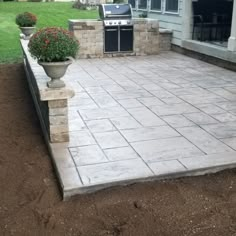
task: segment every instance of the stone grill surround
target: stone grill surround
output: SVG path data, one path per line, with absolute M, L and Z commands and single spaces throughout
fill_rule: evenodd
M 141 55 L 157 55 L 160 51 L 170 49 L 170 42 L 171 34 L 166 34 L 168 35 L 166 43 L 160 43 L 160 37 L 163 39 L 162 35 L 160 36 L 159 31 L 159 27 L 158 20 L 154 19 L 144 18 L 133 18 L 134 28 L 134 48 L 133 52 L 129 53 L 103 53 L 104 43 L 103 35 L 104 35 L 103 21 L 95 20 L 69 20 L 69 30 L 74 33 L 75 37 L 80 41 L 80 48 L 78 56 L 80 58 L 97 58 L 117 56 L 132 55 L 140 56 Z
M 102 21 L 92 20 L 69 20 L 69 30 L 73 32 L 75 36 L 79 41 L 80 42 L 79 57 L 82 58 L 89 58 L 102 57 L 103 53 L 103 23 Z

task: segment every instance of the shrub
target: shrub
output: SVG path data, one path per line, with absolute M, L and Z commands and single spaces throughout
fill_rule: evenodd
M 97 5 L 93 4 L 87 4 L 89 3 L 83 4 L 85 3 L 80 2 L 80 0 L 78 0 L 74 2 L 72 6 L 72 8 L 74 8 L 82 10 L 97 10 Z
M 116 4 L 120 4 L 126 2 L 123 0 L 113 0 L 113 3 Z
M 139 18 L 147 18 L 148 17 L 147 12 L 141 12 L 143 13 L 139 14 Z
M 28 12 L 24 12 L 24 13 L 19 14 L 16 16 L 16 20 L 15 20 L 17 25 L 19 25 L 21 27 L 31 27 L 35 25 L 37 21 L 37 17 L 33 14 Z
M 79 1 L 75 1 L 72 6 L 72 8 L 74 8 L 82 10 L 86 10 L 87 6 L 86 4 L 82 3 L 78 0 Z
M 72 57 L 75 58 L 79 48 L 79 43 L 75 38 L 72 33 L 67 30 L 61 28 L 55 27 L 51 27 L 47 28 L 44 28 L 35 33 L 30 39 L 28 46 L 31 54 L 34 58 L 41 62 L 53 62 L 66 61 L 68 57 Z
M 42 0 L 27 0 L 27 2 L 42 2 Z

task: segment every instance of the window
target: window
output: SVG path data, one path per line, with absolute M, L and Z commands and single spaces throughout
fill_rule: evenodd
M 162 0 L 151 0 L 151 10 L 160 11 L 161 11 L 161 9 L 162 3 L 161 5 Z
M 132 8 L 136 8 L 136 3 L 135 5 L 136 1 L 137 0 L 128 0 L 128 3 L 131 4 Z
M 179 0 L 128 0 L 134 10 L 144 10 L 148 12 L 149 11 L 155 11 L 159 14 L 166 14 L 164 13 L 171 14 L 169 13 L 178 14 L 179 12 Z M 194 1 L 192 0 L 184 0 L 187 1 Z
M 138 9 L 145 9 L 146 11 L 147 7 L 147 0 L 138 0 Z
M 170 12 L 177 13 L 178 11 L 178 1 L 180 0 L 166 0 L 165 10 L 166 12 Z

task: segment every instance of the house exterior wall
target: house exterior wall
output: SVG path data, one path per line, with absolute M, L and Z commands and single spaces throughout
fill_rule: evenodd
M 172 35 L 172 44 L 174 44 L 180 46 L 182 45 L 183 25 L 183 5 L 185 0 L 179 0 L 179 12 L 177 13 L 165 13 L 164 10 L 164 4 L 165 0 L 162 0 L 162 12 L 152 11 L 148 11 L 147 17 L 149 18 L 158 19 L 160 28 L 164 28 L 172 30 L 173 34 Z M 133 9 L 133 13 L 135 17 L 139 16 L 143 11 L 141 10 Z M 138 4 L 136 0 L 136 6 Z M 150 2 L 150 0 L 146 0 L 149 2 Z M 150 3 L 147 4 L 150 5 Z
M 180 46 L 181 48 L 214 58 L 218 59 L 235 64 L 236 62 L 236 0 L 233 1 L 231 32 L 228 42 L 228 47 L 223 47 L 211 44 L 207 42 L 201 42 L 196 40 L 192 40 L 193 12 L 192 2 L 197 0 L 179 0 L 179 9 L 178 14 L 172 14 L 165 12 L 164 8 L 164 4 L 166 0 L 162 0 L 162 7 L 161 11 L 157 12 L 151 11 L 133 9 L 134 16 L 139 16 L 143 12 L 147 13 L 147 17 L 151 18 L 158 19 L 160 28 L 165 28 L 173 31 L 173 37 L 171 42 L 175 49 L 179 50 L 176 46 Z M 127 0 L 133 3 L 135 2 L 137 8 L 139 0 L 129 0 Z M 147 9 L 150 9 L 151 0 L 147 0 Z M 214 59 L 213 60 L 209 59 L 214 63 Z

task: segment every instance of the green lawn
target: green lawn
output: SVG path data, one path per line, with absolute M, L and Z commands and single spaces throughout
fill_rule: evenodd
M 21 60 L 22 56 L 20 47 L 19 42 L 19 37 L 20 31 L 15 23 L 15 18 L 17 14 L 27 11 L 36 14 L 38 19 L 37 28 L 45 27 L 50 26 L 59 26 L 68 29 L 68 19 L 93 19 L 99 17 L 96 10 L 89 11 L 85 10 L 80 10 L 72 8 L 72 3 L 48 2 L 0 2 L 0 59 L 0 63 L 13 63 Z

